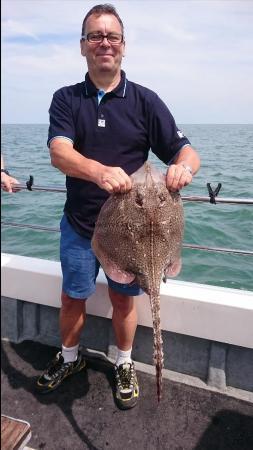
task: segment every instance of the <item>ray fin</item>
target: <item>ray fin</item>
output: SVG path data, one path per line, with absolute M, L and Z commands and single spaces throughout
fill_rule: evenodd
M 175 277 L 180 273 L 182 266 L 182 262 L 181 258 L 179 258 L 171 264 L 166 267 L 164 271 L 164 276 L 163 281 L 166 282 L 166 279 Z

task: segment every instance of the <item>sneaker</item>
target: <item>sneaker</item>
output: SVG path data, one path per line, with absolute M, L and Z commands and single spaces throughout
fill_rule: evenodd
M 79 350 L 77 360 L 73 362 L 64 363 L 64 359 L 62 356 L 61 352 L 58 352 L 56 356 L 49 364 L 47 368 L 43 373 L 37 380 L 36 385 L 37 390 L 41 393 L 46 393 L 50 392 L 58 387 L 63 381 L 67 377 L 82 370 L 87 365 Z
M 137 402 L 139 395 L 139 388 L 136 374 L 133 361 L 132 363 L 125 363 L 118 366 L 115 365 L 115 372 L 116 390 L 115 394 L 117 406 L 121 409 L 129 409 L 135 406 Z

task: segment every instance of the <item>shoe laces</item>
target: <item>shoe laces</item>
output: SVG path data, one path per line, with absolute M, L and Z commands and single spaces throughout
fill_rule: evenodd
M 47 372 L 48 376 L 52 377 L 50 378 L 55 378 L 60 374 L 64 373 L 65 371 L 72 363 L 64 363 L 63 357 L 62 356 L 60 351 L 56 356 L 55 358 L 49 366 Z
M 129 386 L 133 385 L 134 377 L 134 368 L 133 363 L 124 363 L 126 364 L 121 364 L 117 369 L 119 381 L 120 384 L 123 389 L 128 388 L 129 388 Z

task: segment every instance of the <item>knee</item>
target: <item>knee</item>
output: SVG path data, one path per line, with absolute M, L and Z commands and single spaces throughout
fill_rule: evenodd
M 62 292 L 61 297 L 62 308 L 66 311 L 66 310 L 70 312 L 79 310 L 80 311 L 85 310 L 85 300 L 87 299 L 75 299 L 67 295 L 66 293 Z
M 129 296 L 115 292 L 110 289 L 109 292 L 110 297 L 114 311 L 117 311 L 124 315 L 128 315 L 134 308 L 134 300 L 132 296 Z

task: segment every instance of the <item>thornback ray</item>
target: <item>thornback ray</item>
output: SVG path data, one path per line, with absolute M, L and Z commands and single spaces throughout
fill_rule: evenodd
M 181 253 L 184 225 L 184 218 L 182 202 L 179 193 L 169 192 L 166 187 L 165 176 L 151 164 L 146 162 L 143 166 L 132 175 L 132 188 L 128 193 L 122 194 L 116 193 L 111 195 L 103 206 L 97 220 L 92 241 L 92 248 L 106 274 L 114 281 L 121 283 L 131 283 L 135 282 L 149 295 L 153 327 L 153 358 L 156 369 L 157 390 L 158 402 L 161 398 L 162 376 L 162 370 L 164 366 L 163 347 L 160 313 L 160 288 L 161 280 L 178 275 L 181 268 Z

